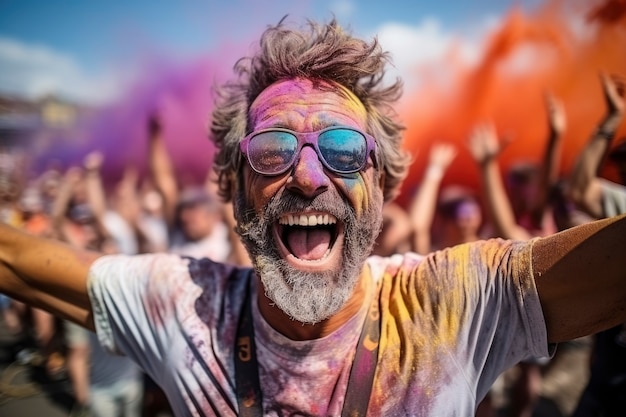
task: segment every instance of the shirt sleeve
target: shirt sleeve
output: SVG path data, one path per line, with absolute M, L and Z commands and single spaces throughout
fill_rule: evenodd
M 176 255 L 159 254 L 137 256 L 113 255 L 101 257 L 91 267 L 88 280 L 88 289 L 93 309 L 95 329 L 99 340 L 104 349 L 115 354 L 122 354 L 130 357 L 149 373 L 162 362 L 171 346 L 171 332 L 164 318 L 175 310 L 175 301 L 167 295 L 177 284 L 177 278 L 186 273 L 188 261 Z
M 426 258 L 419 267 L 420 282 L 430 279 L 428 294 L 437 294 L 430 300 L 434 325 L 438 334 L 456 335 L 457 339 L 450 347 L 450 355 L 457 358 L 458 364 L 470 387 L 475 386 L 480 396 L 485 393 L 501 372 L 528 358 L 552 356 L 553 351 L 548 343 L 545 322 L 532 271 L 532 248 L 535 241 L 510 241 L 499 239 L 486 240 L 444 250 Z

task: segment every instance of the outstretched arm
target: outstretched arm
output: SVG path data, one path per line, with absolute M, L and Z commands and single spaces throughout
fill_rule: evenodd
M 99 254 L 73 248 L 66 244 L 54 240 L 39 238 L 29 235 L 7 225 L 0 224 L 0 292 L 38 308 L 49 311 L 54 314 L 77 323 L 93 330 L 92 312 L 86 286 L 88 269 Z
M 431 250 L 431 228 L 435 214 L 437 203 L 437 199 L 442 178 L 445 172 L 455 157 L 457 152 L 453 145 L 441 143 L 434 145 L 429 154 L 429 163 L 421 182 L 419 189 L 410 204 L 409 213 L 414 235 L 413 244 L 413 250 L 418 253 L 423 254 L 428 254 Z
M 525 229 L 517 224 L 514 214 L 503 183 L 497 162 L 497 158 L 503 148 L 499 142 L 493 125 L 489 124 L 477 125 L 471 133 L 468 144 L 470 152 L 479 167 L 482 185 L 490 217 L 499 236 L 508 239 L 526 240 L 532 237 Z
M 595 333 L 617 325 L 626 321 L 626 261 L 624 257 L 626 250 L 626 214 L 582 225 L 538 240 L 534 243 L 532 259 L 534 275 L 546 322 L 549 342 L 555 343 Z
M 602 193 L 598 175 L 599 168 L 609 148 L 614 135 L 622 120 L 624 109 L 624 98 L 625 80 L 618 77 L 601 74 L 604 95 L 607 106 L 607 111 L 605 116 L 598 126 L 580 155 L 570 178 L 570 189 L 571 197 L 577 205 L 594 217 L 599 218 L 604 217 L 602 205 Z

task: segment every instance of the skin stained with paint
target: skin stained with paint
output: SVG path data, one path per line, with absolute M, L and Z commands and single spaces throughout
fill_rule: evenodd
M 360 129 L 366 125 L 366 111 L 362 104 L 344 87 L 326 85 L 323 91 L 307 80 L 289 80 L 277 83 L 264 90 L 251 106 L 250 113 L 254 131 L 270 127 L 284 127 L 303 132 L 317 130 L 330 126 L 343 125 Z M 304 147 L 292 170 L 280 176 L 268 177 L 256 174 L 246 164 L 244 167 L 247 185 L 246 197 L 259 211 L 277 194 L 278 190 L 293 183 L 293 176 L 307 176 L 298 178 L 298 184 L 302 183 L 300 191 L 315 193 L 317 189 L 329 187 L 333 184 L 337 190 L 347 198 L 358 216 L 370 203 L 368 183 L 372 186 L 376 182 L 364 180 L 363 175 L 374 176 L 370 161 L 365 170 L 354 174 L 341 176 L 327 171 L 320 162 L 314 150 Z M 331 87 L 338 94 L 328 96 L 326 90 Z

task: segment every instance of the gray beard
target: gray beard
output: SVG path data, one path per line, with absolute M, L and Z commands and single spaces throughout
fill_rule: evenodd
M 347 302 L 352 294 L 365 261 L 371 252 L 382 223 L 381 209 L 375 203 L 369 206 L 358 221 L 350 205 L 335 193 L 325 192 L 311 200 L 303 198 L 287 191 L 278 193 L 263 210 L 263 216 L 259 216 L 254 210 L 248 207 L 242 192 L 239 192 L 235 200 L 235 216 L 238 222 L 237 230 L 250 255 L 256 272 L 261 279 L 267 297 L 292 319 L 305 324 L 316 324 L 336 314 Z M 342 265 L 335 270 L 319 272 L 307 272 L 298 270 L 287 263 L 279 253 L 272 229 L 273 225 L 283 213 L 291 211 L 304 211 L 305 209 L 329 212 L 344 224 L 345 230 Z M 382 202 L 382 196 L 373 200 Z

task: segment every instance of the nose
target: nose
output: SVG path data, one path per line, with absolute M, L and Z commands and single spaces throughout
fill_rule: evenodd
M 319 159 L 317 154 L 313 148 L 305 145 L 302 149 L 293 169 L 293 172 L 286 187 L 291 191 L 297 192 L 307 197 L 313 197 L 325 191 L 329 186 L 330 180 L 325 171 L 322 163 Z

